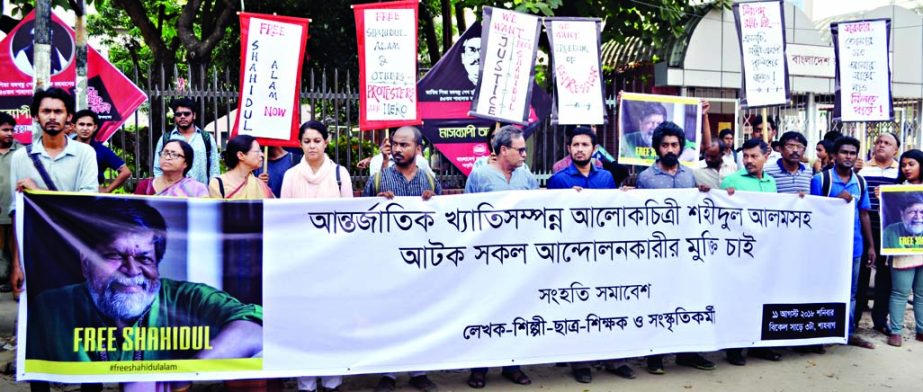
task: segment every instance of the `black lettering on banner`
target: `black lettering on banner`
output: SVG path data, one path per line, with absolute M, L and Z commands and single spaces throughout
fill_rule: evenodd
M 426 231 L 435 224 L 435 212 L 421 211 L 403 211 L 403 206 L 395 202 L 386 204 L 383 210 L 374 211 L 381 203 L 374 204 L 366 211 L 336 211 L 314 212 L 308 213 L 308 217 L 312 225 L 316 228 L 325 230 L 329 233 L 351 233 L 357 230 L 374 232 L 391 232 L 392 226 L 402 231 L 410 231 L 415 225 Z
M 491 259 L 498 261 L 502 264 L 507 260 L 520 258 L 525 265 L 527 263 L 526 250 L 527 244 L 500 244 L 478 245 L 473 247 L 477 252 L 475 259 L 479 261 L 484 261 L 486 265 L 490 264 Z
M 547 230 L 562 232 L 562 208 L 522 209 L 507 209 L 495 210 L 489 202 L 482 202 L 473 210 L 461 210 L 449 211 L 444 214 L 448 222 L 460 232 L 473 232 L 482 231 L 488 226 L 493 229 L 497 229 L 505 225 L 512 224 L 515 229 L 520 229 L 520 220 L 538 222 Z
M 428 240 L 430 246 L 417 247 L 399 248 L 400 253 L 402 258 L 406 264 L 414 264 L 420 269 L 427 269 L 429 266 L 436 267 L 446 260 L 450 261 L 457 267 L 459 262 L 463 261 L 465 256 L 464 251 L 468 248 L 464 246 L 458 247 L 446 247 L 444 243 Z
M 710 232 L 706 230 L 702 232 L 702 237 L 692 238 L 687 238 L 686 240 L 689 245 L 688 251 L 693 253 L 693 261 L 700 261 L 704 262 L 703 254 L 706 255 L 714 255 L 718 248 L 718 238 L 713 237 L 709 237 Z
M 713 305 L 709 305 L 702 311 L 688 311 L 682 307 L 678 307 L 672 312 L 648 315 L 648 324 L 655 327 L 664 328 L 672 332 L 675 325 L 688 324 L 694 321 L 698 324 L 705 322 L 709 322 L 715 325 L 716 319 L 716 312 Z
M 752 258 L 754 258 L 753 252 L 753 245 L 756 241 L 753 236 L 742 232 L 742 238 L 726 238 L 725 240 L 727 244 L 726 253 L 729 256 L 735 256 L 739 258 L 744 254 L 748 255 Z
M 742 214 L 743 208 L 716 207 L 712 199 L 706 197 L 700 204 L 692 206 L 686 206 L 689 210 L 688 215 L 696 217 L 699 224 L 705 224 L 714 225 L 716 221 L 721 223 L 721 229 L 730 230 L 730 223 L 736 221 L 739 227 L 743 225 Z
M 808 211 L 775 210 L 769 209 L 748 209 L 748 216 L 751 222 L 762 227 L 768 227 L 773 226 L 777 228 L 784 226 L 788 228 L 796 225 L 798 229 L 804 226 L 811 228 L 810 223 L 812 212 Z
M 799 304 L 763 304 L 761 340 L 783 340 L 806 339 L 828 337 L 845 337 L 846 331 L 847 303 L 801 303 Z

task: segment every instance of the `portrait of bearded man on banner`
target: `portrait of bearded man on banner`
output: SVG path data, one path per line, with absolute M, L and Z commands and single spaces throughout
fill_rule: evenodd
M 468 78 L 471 82 L 473 86 L 477 85 L 479 74 L 480 60 L 481 36 L 476 36 L 464 40 L 462 43 L 462 48 L 460 56 L 460 59 L 467 73 Z

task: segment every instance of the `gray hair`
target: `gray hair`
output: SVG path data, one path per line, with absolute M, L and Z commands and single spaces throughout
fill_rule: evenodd
M 411 126 L 403 126 L 392 132 L 390 138 L 393 142 L 393 135 L 400 131 L 404 130 L 408 130 L 412 132 L 416 145 L 421 146 L 423 142 L 423 136 L 421 131 L 417 127 Z
M 495 133 L 491 148 L 494 154 L 499 154 L 500 148 L 504 146 L 509 148 L 512 144 L 512 139 L 517 138 L 523 138 L 523 131 L 519 128 L 512 125 L 508 125 L 501 128 Z

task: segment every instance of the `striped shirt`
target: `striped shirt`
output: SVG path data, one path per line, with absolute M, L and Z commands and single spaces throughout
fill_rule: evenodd
M 415 176 L 409 181 L 397 170 L 396 166 L 391 166 L 372 176 L 370 176 L 362 195 L 366 197 L 377 196 L 378 193 L 383 192 L 390 191 L 396 196 L 421 196 L 425 190 L 431 190 L 437 195 L 441 194 L 442 189 L 440 183 L 433 177 L 424 170 L 418 167 Z
M 808 168 L 803 164 L 799 163 L 799 167 L 797 171 L 793 173 L 788 171 L 783 165 L 783 160 L 779 159 L 772 163 L 767 164 L 764 168 L 764 172 L 775 179 L 778 193 L 794 193 L 803 192 L 809 195 L 811 183 L 813 176 L 813 170 Z

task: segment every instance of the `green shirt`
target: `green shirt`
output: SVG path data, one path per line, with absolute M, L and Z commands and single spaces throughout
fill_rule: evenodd
M 749 174 L 745 168 L 725 177 L 721 184 L 721 188 L 725 189 L 733 187 L 735 190 L 742 191 L 765 192 L 776 193 L 777 189 L 775 179 L 764 171 L 761 179 L 757 179 L 756 177 Z
M 226 293 L 204 284 L 161 279 L 161 289 L 146 314 L 135 323 L 133 327 L 146 327 L 146 339 L 151 337 L 149 330 L 160 334 L 150 340 L 162 348 L 171 345 L 170 349 L 125 350 L 124 332 L 128 332 L 131 340 L 140 335 L 140 329 L 116 329 L 112 333 L 116 338 L 112 350 L 99 351 L 90 346 L 90 351 L 86 350 L 88 342 L 85 328 L 114 327 L 96 308 L 85 283 L 75 284 L 47 291 L 38 295 L 35 305 L 29 304 L 27 323 L 27 359 L 37 359 L 55 361 L 118 361 L 188 359 L 202 349 L 180 348 L 179 329 L 161 328 L 155 327 L 198 327 L 185 329 L 192 335 L 208 326 L 209 341 L 214 339 L 224 325 L 232 321 L 245 320 L 262 324 L 262 307 L 258 305 L 244 304 Z M 202 344 L 203 336 L 192 341 Z M 177 330 L 177 335 L 173 337 L 173 330 Z

